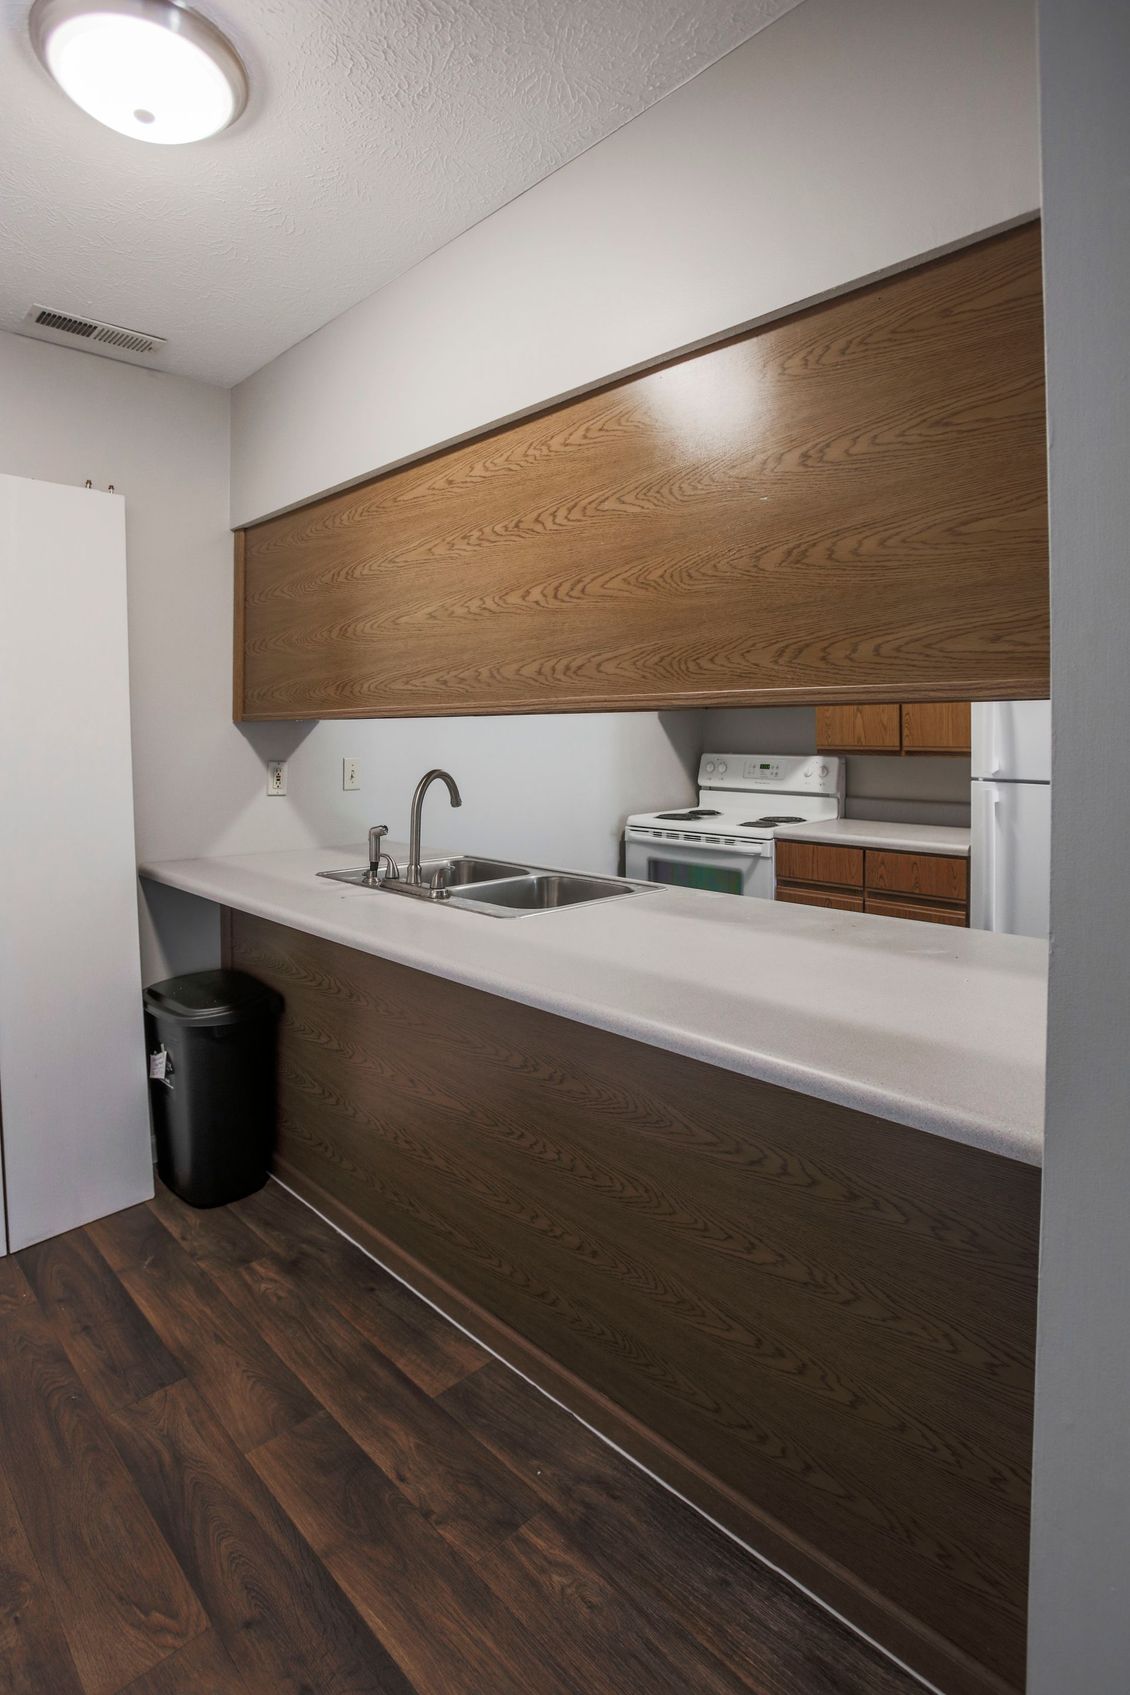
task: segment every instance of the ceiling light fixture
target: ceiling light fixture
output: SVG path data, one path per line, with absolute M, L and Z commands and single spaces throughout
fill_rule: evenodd
M 123 135 L 158 144 L 183 144 L 212 136 L 236 121 L 247 103 L 248 83 L 243 63 L 226 37 L 208 19 L 172 0 L 35 0 L 28 20 L 32 41 L 40 60 L 67 95 L 88 114 Z

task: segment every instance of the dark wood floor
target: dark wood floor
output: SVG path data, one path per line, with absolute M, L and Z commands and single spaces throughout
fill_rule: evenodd
M 917 1686 L 462 1335 L 276 1185 L 228 1209 L 196 1213 L 162 1192 L 153 1202 L 0 1261 L 0 1692 L 4 1695 L 639 1695 L 906 1695 Z

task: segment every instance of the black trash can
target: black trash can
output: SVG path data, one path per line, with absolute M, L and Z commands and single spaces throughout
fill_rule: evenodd
M 248 974 L 233 970 L 210 970 L 172 978 L 145 989 L 145 1019 L 149 1056 L 150 1096 L 159 1174 L 167 1187 L 189 1204 L 202 1208 L 226 1204 L 253 1192 L 265 1184 L 275 1129 L 277 1025 L 283 1002 L 277 993 Z

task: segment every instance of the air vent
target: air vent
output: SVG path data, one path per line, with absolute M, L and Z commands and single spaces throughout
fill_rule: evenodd
M 101 353 L 110 357 L 146 358 L 160 351 L 166 344 L 166 338 L 117 325 L 89 319 L 35 304 L 27 314 L 25 333 L 63 345 L 85 347 L 88 351 Z

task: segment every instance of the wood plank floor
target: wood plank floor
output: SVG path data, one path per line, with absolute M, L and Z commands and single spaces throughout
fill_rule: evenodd
M 162 1190 L 154 1201 L 0 1261 L 0 1695 L 857 1695 L 910 1695 L 918 1686 L 462 1335 L 275 1184 L 230 1208 L 196 1213 Z

